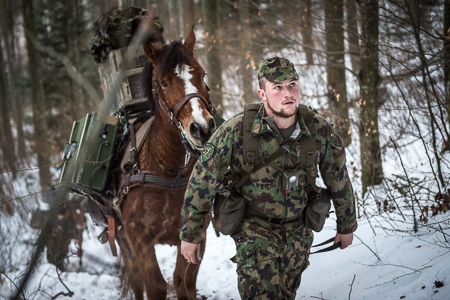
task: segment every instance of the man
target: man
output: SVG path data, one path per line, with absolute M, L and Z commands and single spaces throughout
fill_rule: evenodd
M 263 62 L 258 73 L 260 88 L 257 93 L 263 101 L 252 123 L 252 138 L 258 138 L 261 160 L 271 161 L 267 158 L 282 146 L 290 150 L 258 170 L 253 170 L 249 178 L 238 190 L 246 202 L 245 215 L 239 231 L 232 236 L 236 244 L 236 256 L 231 259 L 237 264 L 238 288 L 242 299 L 293 299 L 300 284 L 301 274 L 309 264 L 308 257 L 314 234 L 304 224 L 305 209 L 313 184 L 307 178 L 307 172 L 300 167 L 302 147 L 312 147 L 314 167 L 308 169 L 316 172 L 318 166 L 325 184 L 331 193 L 337 216 L 337 231 L 334 243 L 341 242 L 341 250 L 352 244 L 353 232 L 357 227 L 352 187 L 350 182 L 345 164 L 345 151 L 340 140 L 327 120 L 315 113 L 308 128 L 299 110 L 300 94 L 298 75 L 292 63 L 284 58 L 274 57 Z M 244 162 L 243 131 L 243 114 L 239 114 L 223 124 L 214 134 L 206 145 L 201 157 L 195 166 L 186 192 L 184 206 L 182 210 L 181 251 L 188 262 L 197 263 L 201 260 L 200 233 L 204 223 L 204 216 L 209 212 L 215 196 L 217 183 L 222 181 L 226 171 L 239 172 L 247 166 Z M 299 180 L 292 191 L 285 190 L 286 174 L 298 174 Z

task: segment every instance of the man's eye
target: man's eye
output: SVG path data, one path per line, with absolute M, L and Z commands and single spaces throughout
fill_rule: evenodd
M 275 86 L 274 89 L 279 90 L 281 89 L 281 86 Z
M 297 83 L 293 82 L 291 83 L 290 84 L 291 88 L 292 87 L 296 85 L 296 84 Z

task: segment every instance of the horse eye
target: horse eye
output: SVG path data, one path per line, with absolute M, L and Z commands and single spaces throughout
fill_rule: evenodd
M 168 84 L 163 80 L 162 79 L 161 84 L 163 87 L 168 87 Z
M 203 74 L 203 78 L 202 76 L 203 80 L 204 80 L 207 74 L 206 73 L 205 71 Z

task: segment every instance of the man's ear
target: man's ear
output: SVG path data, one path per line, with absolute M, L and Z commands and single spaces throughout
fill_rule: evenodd
M 150 42 L 148 42 L 143 45 L 143 48 L 146 55 L 153 64 L 155 67 L 157 59 L 159 55 L 159 52 L 157 48 Z
M 266 95 L 265 90 L 261 89 L 258 89 L 257 94 L 258 92 L 259 97 L 264 101 L 266 101 Z
M 184 43 L 187 48 L 193 52 L 194 52 L 195 42 L 196 44 L 196 39 L 194 31 L 194 26 L 192 26 L 187 35 Z

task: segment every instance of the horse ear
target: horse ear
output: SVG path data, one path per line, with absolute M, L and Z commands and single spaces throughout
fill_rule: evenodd
M 146 55 L 153 64 L 154 66 L 156 63 L 157 57 L 159 56 L 159 52 L 156 48 L 151 42 L 148 42 L 143 45 L 143 48 Z
M 196 39 L 194 31 L 194 26 L 192 26 L 187 35 L 184 43 L 187 48 L 193 52 L 194 52 L 195 42 L 196 44 Z

